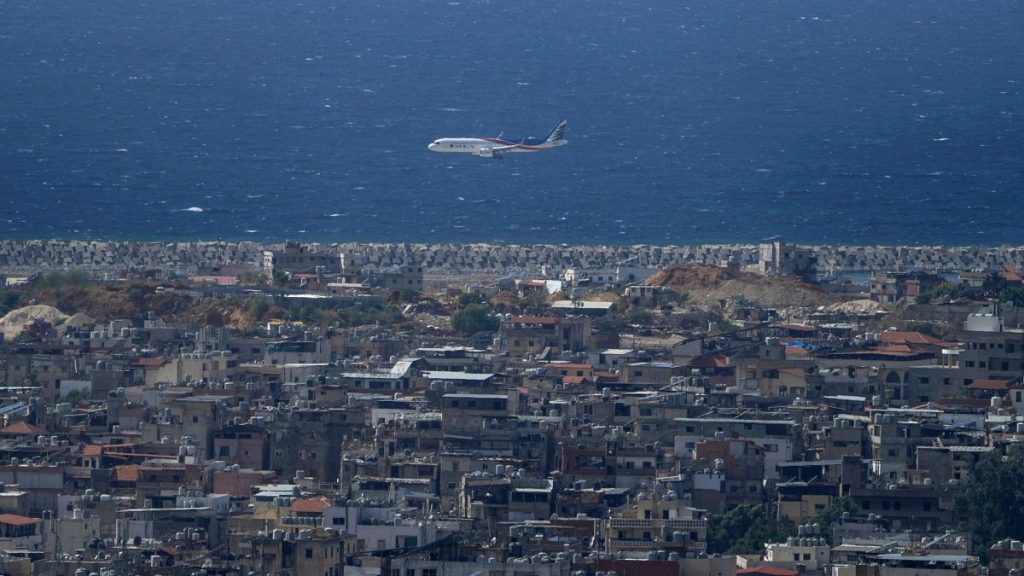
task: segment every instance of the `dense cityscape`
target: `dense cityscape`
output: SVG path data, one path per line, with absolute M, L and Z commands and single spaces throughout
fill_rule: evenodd
M 0 242 L 0 414 L 0 573 L 13 575 L 242 574 L 387 576 L 1017 576 L 1024 561 L 1021 478 L 1024 473 L 1024 285 L 1018 248 L 850 247 L 800 246 L 776 237 L 754 245 L 662 247 L 199 243 L 8 241 Z

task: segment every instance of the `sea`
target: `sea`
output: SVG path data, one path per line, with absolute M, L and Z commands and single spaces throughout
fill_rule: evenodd
M 0 0 L 0 238 L 301 241 L 554 243 L 623 245 L 755 242 L 770 236 L 812 244 L 1024 245 L 1024 4 L 1018 0 L 417 0 Z M 568 147 L 496 160 L 427 151 L 427 143 L 444 136 L 543 136 L 562 119 L 568 120 Z

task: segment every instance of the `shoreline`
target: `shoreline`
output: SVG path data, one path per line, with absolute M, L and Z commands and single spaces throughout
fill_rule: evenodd
M 302 243 L 311 250 L 340 254 L 344 251 L 362 253 L 368 265 L 383 268 L 405 265 L 423 266 L 427 272 L 434 274 L 494 273 L 508 275 L 558 271 L 570 268 L 589 270 L 608 270 L 619 266 L 642 269 L 659 268 L 676 263 L 723 265 L 730 261 L 745 267 L 758 262 L 758 244 L 711 244 L 688 246 L 663 246 L 640 244 L 627 246 L 548 244 L 428 243 L 347 243 Z M 284 243 L 240 241 L 149 242 L 137 241 L 33 240 L 0 240 L 0 273 L 11 275 L 53 270 L 80 269 L 97 273 L 159 269 L 185 275 L 203 268 L 226 266 L 249 266 L 256 270 L 262 260 L 262 250 L 282 249 Z M 796 245 L 812 251 L 817 258 L 819 273 L 856 273 L 903 270 L 925 270 L 940 273 L 964 272 L 974 270 L 995 270 L 1024 261 L 1024 246 L 983 247 Z

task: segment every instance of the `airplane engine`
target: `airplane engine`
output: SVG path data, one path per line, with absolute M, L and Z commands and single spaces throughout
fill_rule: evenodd
M 491 158 L 495 157 L 494 152 L 492 148 L 480 148 L 474 153 L 481 157 Z

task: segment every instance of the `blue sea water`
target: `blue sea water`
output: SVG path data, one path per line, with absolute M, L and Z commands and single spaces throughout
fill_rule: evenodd
M 1020 244 L 1024 204 L 1024 4 L 1016 0 L 573 0 L 389 0 L 107 0 L 98 3 L 61 0 L 0 0 L 0 237 L 357 241 L 654 244 L 754 241 L 775 234 L 806 243 Z M 569 119 L 568 146 L 546 153 L 512 155 L 500 161 L 428 152 L 425 145 L 441 136 L 543 135 L 561 118 Z

